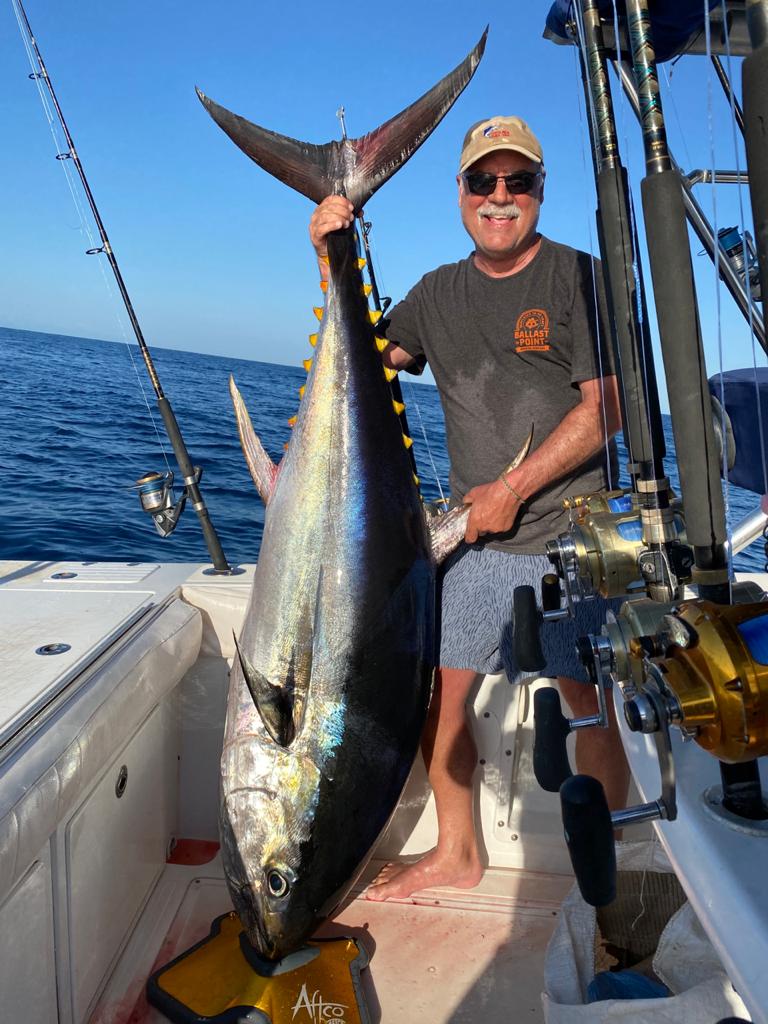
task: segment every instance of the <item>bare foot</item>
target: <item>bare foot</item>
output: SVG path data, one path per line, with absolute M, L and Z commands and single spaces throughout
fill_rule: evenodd
M 454 853 L 444 854 L 436 848 L 414 863 L 408 864 L 389 864 L 384 867 L 373 884 L 367 889 L 365 895 L 367 899 L 378 902 L 393 898 L 398 899 L 405 899 L 415 891 L 432 887 L 445 886 L 460 888 L 473 888 L 481 881 L 483 869 L 475 851 L 463 857 L 457 857 Z

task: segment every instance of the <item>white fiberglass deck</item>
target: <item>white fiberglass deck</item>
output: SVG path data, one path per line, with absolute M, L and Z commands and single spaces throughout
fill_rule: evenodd
M 409 900 L 377 904 L 360 897 L 352 900 L 339 915 L 320 930 L 319 936 L 354 936 L 371 956 L 370 967 L 362 972 L 363 990 L 372 1021 L 441 1024 L 503 1024 L 520 1021 L 542 1022 L 541 992 L 544 952 L 555 923 L 557 909 L 569 886 L 566 878 L 499 870 L 489 872 L 481 885 L 470 894 L 454 890 L 431 890 Z M 167 1019 L 147 1003 L 144 988 L 147 976 L 208 935 L 213 918 L 232 909 L 223 879 L 219 857 L 209 864 L 194 868 L 168 865 L 110 982 L 90 1020 L 90 1024 L 163 1024 Z

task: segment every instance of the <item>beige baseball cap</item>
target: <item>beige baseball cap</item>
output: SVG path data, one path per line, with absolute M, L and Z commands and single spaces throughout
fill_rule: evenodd
M 463 172 L 482 157 L 497 150 L 511 150 L 519 152 L 530 159 L 543 165 L 543 149 L 525 121 L 515 116 L 499 116 L 478 122 L 471 126 L 464 138 L 460 159 L 459 174 Z

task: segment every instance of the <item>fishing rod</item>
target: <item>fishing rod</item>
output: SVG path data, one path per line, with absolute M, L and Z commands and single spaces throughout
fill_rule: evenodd
M 724 503 L 720 475 L 720 464 L 711 413 L 703 347 L 679 171 L 673 165 L 669 152 L 660 95 L 647 0 L 627 0 L 627 14 L 635 81 L 639 97 L 646 172 L 640 186 L 662 352 L 667 382 L 676 452 L 680 454 L 679 471 L 688 540 L 694 552 L 694 582 L 698 584 L 700 596 L 727 605 L 730 599 Z
M 391 298 L 387 297 L 381 298 L 376 279 L 369 242 L 369 235 L 372 228 L 371 222 L 365 220 L 364 210 L 360 210 L 356 215 L 358 223 L 357 230 L 358 238 L 363 247 L 371 289 L 371 297 L 373 301 L 375 311 L 382 317 L 391 304 Z M 394 371 L 389 381 L 396 409 L 406 442 L 413 473 L 418 485 L 419 480 L 413 447 L 399 376 Z M 345 118 L 345 109 L 342 104 L 336 112 L 340 125 L 343 140 L 347 138 L 347 132 Z
M 742 88 L 744 108 L 744 132 L 747 158 L 749 169 L 749 184 L 762 295 L 768 297 L 768 147 L 765 134 L 766 105 L 765 98 L 768 94 L 768 0 L 747 0 L 747 21 L 753 52 L 744 59 L 742 67 Z
M 61 161 L 71 159 L 77 171 L 101 240 L 101 246 L 86 250 L 88 255 L 104 254 L 109 262 L 157 399 L 157 405 L 182 475 L 184 490 L 179 500 L 175 502 L 173 492 L 173 472 L 163 475 L 155 472 L 145 475 L 134 485 L 138 490 L 142 508 L 151 516 L 160 535 L 167 536 L 175 529 L 188 497 L 198 516 L 205 541 L 212 560 L 214 574 L 236 572 L 228 563 L 199 488 L 203 469 L 193 466 L 170 402 L 164 393 L 104 225 L 44 61 L 25 10 L 22 0 L 13 0 L 22 20 L 40 70 L 29 74 L 30 79 L 42 81 L 50 96 L 68 147 L 66 152 L 58 153 L 56 158 Z

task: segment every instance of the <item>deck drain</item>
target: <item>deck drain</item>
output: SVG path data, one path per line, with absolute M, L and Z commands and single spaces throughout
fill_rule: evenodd
M 35 653 L 39 655 L 56 655 L 64 653 L 71 649 L 71 645 L 64 643 L 49 643 L 37 648 Z

